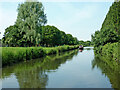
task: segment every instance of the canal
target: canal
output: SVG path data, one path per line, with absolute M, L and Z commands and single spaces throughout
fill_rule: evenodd
M 117 84 L 117 81 L 116 83 L 111 82 L 110 83 L 111 79 L 107 74 L 108 73 L 102 70 L 104 69 L 101 69 L 101 65 L 102 63 L 102 67 L 106 66 L 105 62 L 100 61 L 95 59 L 94 52 L 92 47 L 86 47 L 83 51 L 75 50 L 70 51 L 54 55 L 47 56 L 43 58 L 33 60 L 19 63 L 13 66 L 9 66 L 2 69 L 2 88 L 112 88 L 114 84 Z

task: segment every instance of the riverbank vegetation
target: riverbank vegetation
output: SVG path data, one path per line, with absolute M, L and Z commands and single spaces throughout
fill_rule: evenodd
M 56 54 L 62 52 L 71 50 L 79 48 L 78 47 L 78 45 L 73 46 L 65 45 L 67 46 L 52 47 L 2 47 L 2 65 L 5 66 L 7 65 L 11 65 L 18 62 L 29 60 L 42 57 L 48 55 L 52 54 Z
M 103 46 L 98 47 L 100 48 L 95 48 L 95 53 L 96 57 L 98 54 L 99 56 L 107 58 L 107 60 L 109 60 L 115 62 L 119 62 L 119 59 L 120 55 L 118 51 L 119 49 L 120 51 L 119 45 L 118 47 L 118 42 L 116 43 L 109 43 Z
M 116 2 L 114 2 L 110 8 L 108 13 L 107 14 L 105 19 L 102 25 L 102 28 L 94 33 L 91 37 L 92 37 L 92 42 L 94 45 L 95 53 L 100 54 L 105 56 L 110 57 L 115 60 L 120 61 L 119 55 L 120 53 L 119 54 L 120 47 L 119 49 L 120 45 L 119 43 L 120 41 L 120 26 L 119 28 L 120 24 L 119 22 L 120 20 L 120 1 Z

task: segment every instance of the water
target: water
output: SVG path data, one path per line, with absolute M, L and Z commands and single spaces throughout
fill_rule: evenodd
M 3 68 L 2 77 L 2 88 L 112 88 L 114 84 L 116 85 L 116 83 L 112 82 L 111 81 L 110 83 L 111 79 L 108 74 L 108 77 L 106 73 L 107 72 L 103 72 L 99 65 L 100 61 L 98 63 L 98 58 L 96 61 L 92 47 L 86 47 L 82 52 L 78 50 L 73 50 L 68 52 L 60 53 L 62 54 L 53 55 L 38 59 L 20 63 L 13 66 L 10 66 Z M 104 64 L 106 65 L 106 64 L 101 62 L 102 63 L 104 69 Z M 108 65 L 107 67 L 109 68 Z

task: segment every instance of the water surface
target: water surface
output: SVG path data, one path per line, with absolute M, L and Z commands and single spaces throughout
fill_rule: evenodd
M 73 50 L 68 52 L 61 53 L 56 55 L 47 56 L 43 58 L 33 60 L 25 62 L 20 63 L 13 66 L 10 66 L 3 68 L 2 77 L 2 87 L 5 88 L 111 88 L 113 83 L 110 82 L 110 77 L 108 77 L 105 73 L 105 71 L 103 74 L 102 70 L 98 64 L 99 62 L 96 61 L 94 54 L 93 48 L 92 47 L 88 47 L 81 51 L 77 50 Z M 103 66 L 104 68 L 104 63 L 101 63 Z

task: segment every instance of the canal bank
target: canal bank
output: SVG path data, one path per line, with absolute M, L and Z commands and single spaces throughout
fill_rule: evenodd
M 44 88 L 115 88 L 111 86 L 113 85 L 112 84 L 110 80 L 113 76 L 110 77 L 106 76 L 106 72 L 104 73 L 103 69 L 101 69 L 93 63 L 93 60 L 97 61 L 96 60 L 98 59 L 95 59 L 93 48 L 87 47 L 81 52 L 78 49 L 70 51 L 65 51 L 67 52 L 51 55 L 39 59 L 27 61 L 27 62 L 20 63 L 13 66 L 9 66 L 5 68 L 3 68 L 3 71 L 2 76 L 3 74 L 2 80 L 3 84 L 3 88 Z M 117 83 L 117 80 L 114 80 L 114 83 Z M 103 68 L 105 64 L 103 62 Z M 99 62 L 95 62 L 98 64 L 99 64 Z M 111 74 L 112 76 L 112 71 Z M 34 85 L 33 83 L 34 81 Z
M 67 45 L 63 46 L 53 47 L 1 47 L 2 49 L 2 66 L 12 65 L 19 62 L 24 61 L 25 61 L 38 58 L 43 57 L 47 55 L 57 54 L 58 53 L 67 51 L 77 49 L 78 47 L 78 45 L 71 46 Z

